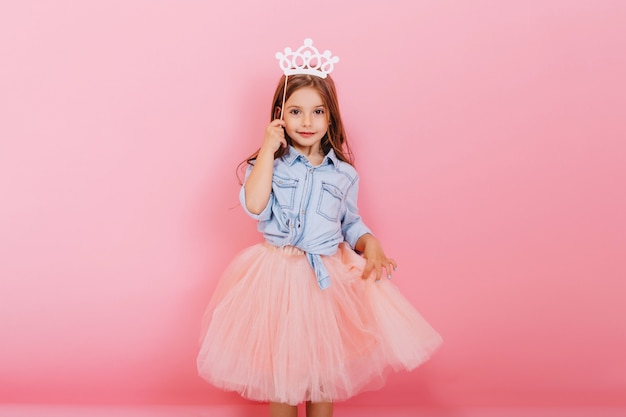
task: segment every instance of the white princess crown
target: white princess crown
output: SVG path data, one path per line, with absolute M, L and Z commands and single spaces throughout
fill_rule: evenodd
M 300 46 L 294 53 L 289 47 L 285 48 L 284 53 L 280 52 L 276 52 L 276 57 L 279 61 L 279 65 L 286 76 L 298 74 L 305 74 L 317 76 L 321 78 L 326 78 L 328 74 L 332 72 L 334 68 L 334 64 L 339 61 L 339 57 L 335 56 L 331 56 L 331 52 L 328 49 L 321 53 L 313 46 L 313 42 L 310 38 L 304 39 L 304 45 Z

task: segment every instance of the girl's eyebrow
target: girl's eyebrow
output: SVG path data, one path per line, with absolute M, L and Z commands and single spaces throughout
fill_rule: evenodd
M 294 105 L 293 104 L 285 107 L 290 108 L 296 108 L 300 109 L 304 106 Z M 318 105 L 312 106 L 312 108 L 316 108 L 325 107 L 325 105 L 324 104 L 320 104 Z

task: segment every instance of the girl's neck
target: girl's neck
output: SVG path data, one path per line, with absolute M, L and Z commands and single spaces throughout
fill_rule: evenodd
M 301 147 L 296 145 L 292 145 L 297 151 L 307 158 L 312 165 L 316 166 L 321 164 L 325 156 L 319 144 L 315 146 Z

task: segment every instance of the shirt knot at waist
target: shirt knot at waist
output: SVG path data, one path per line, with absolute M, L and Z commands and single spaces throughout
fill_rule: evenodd
M 272 243 L 265 242 L 265 246 L 269 246 L 283 253 L 290 255 L 306 255 L 307 260 L 314 272 L 320 289 L 324 290 L 330 286 L 330 276 L 322 260 L 321 255 L 332 255 L 336 252 L 337 246 L 336 244 L 332 250 L 326 250 L 321 253 L 317 252 L 307 251 L 297 246 L 288 245 L 282 246 L 277 246 L 270 244 Z

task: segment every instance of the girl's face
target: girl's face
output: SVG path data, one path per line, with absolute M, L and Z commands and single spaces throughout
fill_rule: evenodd
M 293 140 L 292 145 L 303 154 L 307 154 L 320 149 L 320 144 L 321 140 L 327 132 L 329 121 L 326 108 L 320 95 L 314 88 L 308 87 L 303 87 L 293 92 L 285 104 L 284 118 L 286 134 Z

